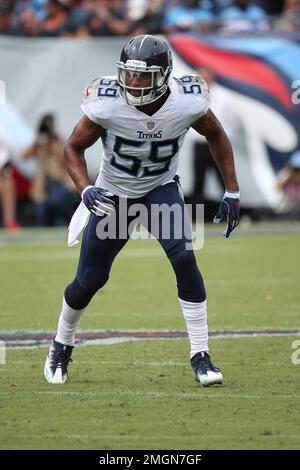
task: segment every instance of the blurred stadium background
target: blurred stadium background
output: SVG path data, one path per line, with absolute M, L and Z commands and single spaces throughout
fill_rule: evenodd
M 300 8 L 299 0 L 201 0 L 0 0 L 0 227 L 0 266 L 1 304 L 0 337 L 8 346 L 5 365 L 0 362 L 1 384 L 0 448 L 96 448 L 100 449 L 269 448 L 299 448 L 299 367 L 291 362 L 292 345 L 299 333 L 300 133 Z M 100 75 L 114 74 L 121 49 L 128 36 L 145 33 L 164 35 L 172 48 L 175 74 L 202 73 L 207 78 L 211 91 L 212 107 L 224 125 L 233 144 L 241 195 L 242 218 L 240 227 L 228 241 L 221 240 L 221 228 L 209 225 L 224 190 L 204 142 L 191 130 L 182 149 L 179 171 L 187 203 L 205 203 L 206 237 L 204 249 L 196 254 L 208 286 L 211 329 L 218 332 L 236 330 L 255 333 L 244 338 L 221 338 L 213 343 L 217 363 L 225 368 L 225 383 L 222 389 L 198 390 L 192 381 L 187 358 L 187 339 L 79 347 L 71 373 L 72 381 L 65 392 L 51 389 L 43 382 L 42 371 L 45 349 L 19 349 L 46 344 L 55 328 L 64 286 L 73 277 L 79 248 L 66 249 L 66 226 L 79 200 L 62 162 L 62 145 L 81 115 L 80 106 L 81 92 L 91 80 Z M 114 267 L 112 280 L 95 299 L 81 325 L 82 330 L 144 330 L 184 330 L 175 294 L 174 278 L 158 247 L 152 242 L 131 242 Z M 96 144 L 87 154 L 90 177 L 95 180 L 101 158 L 101 144 Z M 60 423 L 52 413 L 53 407 L 60 411 Z

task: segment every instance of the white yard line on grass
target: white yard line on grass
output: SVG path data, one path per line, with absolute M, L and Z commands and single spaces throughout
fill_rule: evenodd
M 150 340 L 177 340 L 182 339 L 187 340 L 187 335 L 185 331 L 173 330 L 167 330 L 83 330 L 78 332 L 77 337 L 77 346 L 106 345 L 131 341 Z M 54 336 L 55 332 L 45 331 L 0 331 L 0 340 L 4 341 L 5 345 L 7 349 L 30 349 L 40 347 L 49 347 L 49 343 Z M 242 338 L 286 336 L 296 336 L 300 335 L 300 329 L 270 329 L 260 330 L 252 329 L 242 330 L 244 329 L 234 330 L 231 329 L 225 330 L 210 330 L 209 335 L 210 339 L 223 339 Z

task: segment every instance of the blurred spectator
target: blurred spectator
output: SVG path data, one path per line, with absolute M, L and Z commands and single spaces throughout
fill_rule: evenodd
M 256 2 L 256 3 L 263 8 L 268 15 L 278 15 L 282 13 L 286 0 L 275 0 L 277 1 L 271 0 L 260 0 Z
M 154 2 L 150 0 L 127 0 L 127 9 L 128 17 L 133 21 L 137 21 L 141 19 L 145 15 L 146 11 Z
M 300 6 L 299 4 L 299 0 L 285 0 L 284 3 L 282 13 L 287 14 L 291 14 L 298 13 L 299 11 Z
M 47 0 L 46 10 L 47 14 L 45 20 L 41 24 L 41 29 L 40 36 L 53 36 L 73 34 L 77 32 L 77 25 L 75 20 L 70 12 L 70 6 L 67 1 L 59 0 Z
M 182 4 L 177 6 L 172 7 L 166 11 L 163 21 L 163 32 L 166 34 L 177 31 L 187 31 L 195 29 L 206 31 L 210 29 L 211 24 L 214 20 L 214 15 L 208 10 L 200 6 L 198 0 L 183 0 Z
M 12 172 L 12 166 L 10 160 L 10 154 L 9 145 L 3 139 L 0 142 L 0 199 L 2 211 L 3 227 L 9 230 L 19 230 L 22 226 L 17 222 L 16 213 L 16 188 L 15 183 Z
M 132 23 L 127 15 L 126 3 L 122 2 L 122 0 L 92 0 L 86 5 L 89 12 L 89 16 L 87 20 L 86 25 L 81 27 L 78 32 L 79 36 L 91 35 L 92 36 L 121 36 L 128 35 L 130 32 Z
M 41 25 L 37 18 L 35 14 L 32 10 L 25 10 L 20 13 L 19 20 L 19 29 L 18 34 L 21 35 L 35 37 L 35 36 L 39 36 L 41 31 Z
M 278 176 L 276 187 L 283 192 L 284 197 L 278 209 L 278 212 L 285 213 L 291 217 L 300 217 L 300 150 L 293 153 L 288 162 Z
M 65 168 L 63 157 L 63 144 L 55 129 L 54 118 L 53 114 L 46 114 L 42 118 L 39 124 L 37 138 L 31 145 L 24 150 L 23 154 L 23 158 L 27 158 L 33 156 L 37 159 L 37 167 L 30 194 L 31 198 L 35 204 L 36 224 L 40 226 L 51 225 L 63 225 L 68 223 L 80 199 L 77 193 L 74 185 Z
M 232 5 L 226 8 L 220 13 L 219 17 L 223 24 L 226 30 L 236 31 L 263 30 L 267 30 L 269 26 L 267 19 L 267 15 L 265 11 L 260 6 L 256 5 L 250 0 L 234 0 Z
M 199 5 L 206 9 L 210 11 L 215 15 L 217 15 L 225 8 L 232 5 L 233 0 L 199 0 Z
M 164 0 L 151 0 L 144 5 L 144 8 L 140 8 L 139 15 L 131 13 L 131 18 L 134 22 L 131 31 L 131 35 L 152 34 L 152 35 L 159 34 L 162 28 L 162 23 L 164 16 Z M 129 17 L 130 15 L 130 9 L 129 11 Z M 130 4 L 128 5 L 130 8 Z
M 206 32 L 219 28 L 221 20 L 221 31 L 245 31 L 254 30 L 265 31 L 271 27 L 277 30 L 296 31 L 299 24 L 299 0 L 155 0 L 0 0 L 0 34 L 35 36 L 121 36 L 141 34 L 166 34 L 178 31 L 200 30 Z
M 209 88 L 210 100 L 210 107 L 221 123 L 230 141 L 237 130 L 238 120 L 230 94 L 221 86 L 216 82 L 213 70 L 206 66 L 203 66 L 197 69 L 197 73 L 204 78 Z M 224 184 L 216 164 L 213 159 L 206 139 L 201 137 L 198 133 L 193 132 L 193 139 L 195 143 L 194 148 L 194 172 L 195 176 L 194 191 L 192 198 L 192 203 L 202 203 L 207 199 L 205 196 L 205 187 L 209 173 L 213 173 L 215 176 L 219 185 L 220 193 L 222 193 L 224 188 Z
M 215 12 L 218 13 L 224 9 L 232 4 L 232 0 L 213 0 L 213 7 Z
M 14 4 L 8 0 L 0 0 L 0 35 L 3 34 L 14 34 L 15 31 L 12 25 L 12 21 L 13 15 Z
M 290 32 L 299 31 L 300 25 L 300 4 L 299 0 L 285 0 L 284 3 L 281 16 L 277 18 L 274 22 L 274 29 L 278 31 Z
M 18 0 L 14 1 L 14 23 L 17 24 L 17 20 L 19 16 L 22 12 L 29 11 L 33 13 L 37 20 L 37 21 L 41 21 L 45 19 L 46 15 L 46 8 L 47 0 Z

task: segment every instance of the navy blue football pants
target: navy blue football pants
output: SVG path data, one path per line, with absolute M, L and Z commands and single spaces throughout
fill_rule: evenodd
M 187 214 L 181 194 L 181 190 L 177 182 L 172 182 L 154 189 L 139 199 L 127 199 L 127 208 L 135 209 L 134 204 L 141 204 L 148 210 L 142 215 L 133 211 L 133 215 L 128 216 L 125 222 L 127 228 L 129 224 L 133 225 L 135 219 L 140 221 L 158 240 L 170 261 L 176 276 L 178 293 L 180 299 L 192 302 L 203 302 L 206 297 L 205 288 L 201 274 L 197 266 L 195 256 L 191 246 L 190 222 L 186 220 Z M 102 218 L 91 214 L 88 224 L 84 230 L 78 267 L 75 279 L 67 287 L 65 291 L 65 300 L 72 309 L 82 309 L 86 307 L 96 292 L 105 285 L 108 280 L 112 264 L 115 258 L 130 238 L 128 234 L 111 238 L 99 238 L 97 225 Z M 162 208 L 163 203 L 165 208 L 176 207 L 177 219 L 170 210 L 167 217 L 169 221 L 167 225 L 168 230 L 164 232 L 164 210 L 160 211 L 158 216 L 152 212 L 154 205 L 158 205 Z M 118 217 L 123 199 L 115 196 L 116 220 L 116 233 L 119 234 L 119 226 Z M 181 218 L 178 223 L 178 216 L 181 212 Z M 189 230 L 185 229 L 188 224 Z

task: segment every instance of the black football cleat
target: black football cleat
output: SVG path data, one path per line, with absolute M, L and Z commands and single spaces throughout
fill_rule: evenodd
M 202 385 L 206 387 L 215 384 L 222 384 L 223 380 L 223 376 L 219 368 L 215 367 L 211 360 L 210 356 L 206 351 L 197 353 L 192 357 L 191 361 L 191 365 L 195 379 L 198 382 Z
M 67 346 L 53 340 L 50 346 L 49 352 L 45 363 L 44 370 L 44 375 L 47 381 L 52 384 L 65 384 L 68 380 L 68 374 L 67 370 L 69 362 L 72 362 L 71 355 L 73 350 L 73 346 Z

